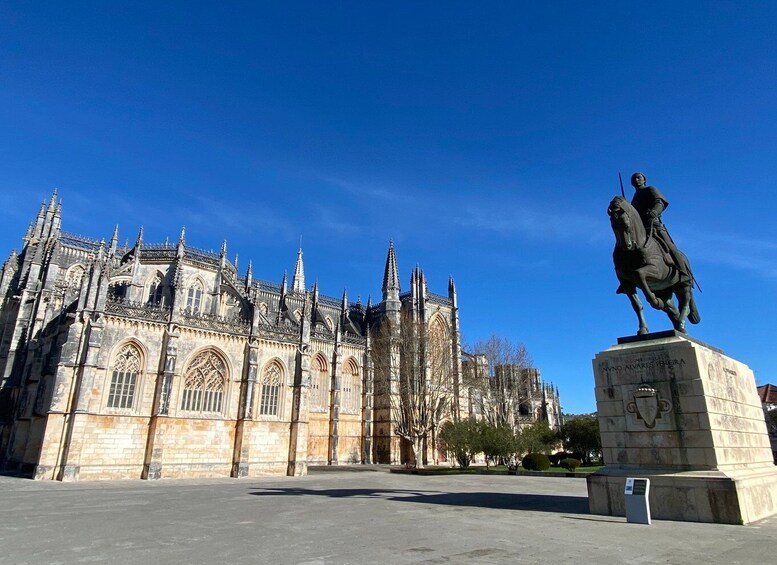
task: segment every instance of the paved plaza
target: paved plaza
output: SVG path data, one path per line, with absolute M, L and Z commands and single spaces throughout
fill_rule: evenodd
M 4 516 L 0 525 L 0 562 L 12 564 L 80 563 L 153 564 L 241 563 L 316 564 L 367 563 L 761 563 L 774 562 L 777 549 L 777 517 L 748 526 L 736 526 L 656 521 L 651 526 L 627 524 L 624 518 L 588 515 L 585 480 L 576 478 L 466 475 L 454 476 L 395 475 L 384 472 L 326 472 L 299 478 L 272 478 L 59 483 L 0 477 L 0 507 Z

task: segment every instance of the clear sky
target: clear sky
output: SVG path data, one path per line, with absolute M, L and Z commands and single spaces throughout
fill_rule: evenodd
M 230 256 L 239 252 L 242 271 L 252 258 L 255 277 L 279 282 L 285 269 L 292 272 L 301 235 L 308 284 L 317 279 L 325 295 L 379 298 L 388 241 L 394 239 L 403 290 L 416 263 L 425 270 L 431 291 L 445 295 L 449 274 L 457 281 L 464 338 L 470 343 L 496 334 L 525 342 L 545 380 L 558 384 L 565 412 L 594 411 L 592 357 L 638 327 L 626 297 L 616 295 L 607 204 L 619 190 L 617 178 L 641 169 L 672 203 L 663 218 L 678 245 L 688 254 L 704 293 L 696 296 L 703 322 L 690 333 L 753 367 L 759 384 L 777 381 L 776 337 L 777 225 L 774 220 L 777 171 L 777 2 L 600 2 L 410 3 L 394 2 L 150 3 L 0 3 L 0 255 L 8 255 L 55 186 L 63 200 L 63 230 L 107 240 L 118 222 L 122 243 L 144 225 L 146 242 L 174 239 L 185 224 L 188 244 L 216 251 L 227 238 Z M 649 311 L 653 331 L 671 327 L 662 312 Z

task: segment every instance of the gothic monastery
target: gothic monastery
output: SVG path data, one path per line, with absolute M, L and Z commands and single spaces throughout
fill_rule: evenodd
M 316 285 L 306 288 L 301 249 L 290 285 L 284 275 L 280 284 L 254 279 L 250 262 L 244 275 L 227 258 L 226 242 L 218 254 L 193 248 L 186 243 L 184 230 L 176 244 L 145 243 L 142 228 L 133 247 L 118 247 L 118 228 L 107 243 L 61 231 L 61 204 L 55 195 L 42 207 L 24 237 L 21 252 L 12 251 L 0 274 L 0 467 L 24 472 L 37 479 L 76 480 L 80 479 L 242 476 L 306 473 L 308 465 L 402 463 L 412 453 L 394 431 L 389 386 L 380 386 L 399 371 L 399 359 L 375 364 L 371 343 L 372 329 L 383 326 L 399 328 L 400 313 L 411 310 L 430 336 L 444 345 L 451 397 L 448 419 L 474 414 L 464 385 L 456 288 L 451 278 L 446 295 L 430 293 L 421 268 L 413 270 L 409 291 L 401 293 L 394 246 L 389 244 L 379 304 L 350 303 L 346 294 L 337 299 L 320 295 Z M 543 414 L 556 423 L 560 414 L 557 392 L 538 383 L 536 390 L 542 390 Z M 424 450 L 430 460 L 439 458 L 432 438 Z

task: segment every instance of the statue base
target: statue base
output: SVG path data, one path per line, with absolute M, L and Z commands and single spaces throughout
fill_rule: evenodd
M 587 478 L 589 509 L 594 514 L 625 515 L 625 482 L 627 477 L 648 477 L 651 482 L 649 499 L 653 519 L 743 524 L 777 514 L 777 469 L 774 465 L 762 409 L 751 369 L 710 346 L 682 334 L 663 332 L 619 340 L 619 344 L 599 353 L 594 360 L 595 388 L 605 468 Z

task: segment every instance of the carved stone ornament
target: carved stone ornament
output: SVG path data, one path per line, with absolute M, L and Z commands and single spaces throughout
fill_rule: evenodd
M 662 414 L 671 411 L 671 405 L 667 400 L 659 398 L 658 391 L 647 384 L 643 384 L 633 392 L 633 401 L 627 404 L 627 411 L 636 415 L 645 425 L 649 429 L 655 428 L 656 423 L 656 419 L 661 417 Z

